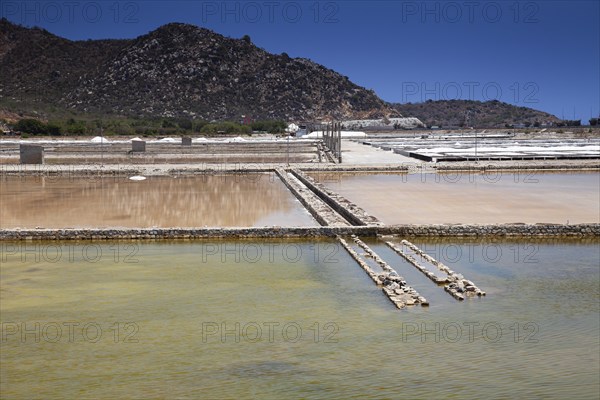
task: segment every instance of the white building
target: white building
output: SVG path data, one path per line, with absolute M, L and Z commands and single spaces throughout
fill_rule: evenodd
M 395 118 L 379 119 L 357 120 L 352 120 L 342 121 L 342 128 L 348 130 L 372 130 L 381 129 L 385 130 L 396 129 L 412 129 L 426 127 L 418 118 L 410 117 L 408 118 Z

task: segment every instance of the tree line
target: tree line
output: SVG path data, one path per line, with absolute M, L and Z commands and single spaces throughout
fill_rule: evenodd
M 94 119 L 88 120 L 71 118 L 46 122 L 31 118 L 27 118 L 18 121 L 11 126 L 13 131 L 31 135 L 69 136 L 80 135 L 87 135 L 91 136 L 103 133 L 107 135 L 134 135 L 147 136 L 189 134 L 217 135 L 224 134 L 228 135 L 237 134 L 250 135 L 254 133 L 264 133 L 279 134 L 285 132 L 287 125 L 286 121 L 276 120 L 269 120 L 253 121 L 246 124 L 232 121 L 211 121 L 171 118 L 137 119 L 124 118 L 120 119 Z

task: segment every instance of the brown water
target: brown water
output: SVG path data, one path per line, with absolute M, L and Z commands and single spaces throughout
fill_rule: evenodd
M 248 174 L 244 175 L 218 175 L 174 178 L 170 177 L 150 177 L 144 181 L 133 181 L 123 177 L 83 178 L 4 177 L 0 179 L 0 228 L 29 228 L 42 227 L 47 228 L 88 227 L 197 227 L 312 226 L 317 224 L 274 174 Z
M 489 172 L 484 174 L 413 174 L 409 175 L 375 174 L 314 174 L 313 176 L 384 222 L 390 224 L 479 223 L 485 224 L 502 223 L 600 223 L 600 173 L 550 173 L 530 172 L 518 174 L 503 172 Z
M 0 315 L 2 330 L 0 361 L 0 398 L 17 399 L 108 398 L 249 398 L 268 399 L 297 398 L 521 398 L 591 399 L 600 396 L 600 243 L 596 240 L 576 242 L 414 242 L 470 279 L 489 294 L 486 298 L 457 302 L 380 243 L 370 242 L 432 305 L 398 311 L 336 242 L 253 241 L 168 243 L 1 243 Z

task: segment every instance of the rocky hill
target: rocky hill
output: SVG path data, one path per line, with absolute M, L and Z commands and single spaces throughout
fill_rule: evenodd
M 42 29 L 22 27 L 0 18 L 0 110 L 4 113 L 18 112 L 43 118 L 62 115 L 68 110 L 77 114 L 141 117 L 171 117 L 204 120 L 239 120 L 242 114 L 256 119 L 317 120 L 329 117 L 345 120 L 390 118 L 403 116 L 416 117 L 427 125 L 497 127 L 518 123 L 555 123 L 559 121 L 555 116 L 528 108 L 514 106 L 496 101 L 484 102 L 456 100 L 401 104 L 390 104 L 383 101 L 373 92 L 351 82 L 348 78 L 307 59 L 291 58 L 286 54 L 274 55 L 254 45 L 249 37 L 234 39 L 192 25 L 172 23 L 132 40 L 103 40 L 71 41 L 54 35 Z
M 0 79 L 0 99 L 5 103 L 11 103 L 25 106 L 31 104 L 34 108 L 50 104 L 56 105 L 59 100 L 78 87 L 81 77 L 88 73 L 95 74 L 98 70 L 98 66 L 106 60 L 117 56 L 127 45 L 127 41 L 117 40 L 89 41 L 74 42 L 56 36 L 42 29 L 28 29 L 11 23 L 5 19 L 0 19 Z
M 420 119 L 426 126 L 440 126 L 447 127 L 452 126 L 456 127 L 465 125 L 477 127 L 503 128 L 507 125 L 519 124 L 532 125 L 537 122 L 541 125 L 546 124 L 555 124 L 560 121 L 556 116 L 530 108 L 516 106 L 498 101 L 490 101 L 486 102 L 465 100 L 443 100 L 439 101 L 428 101 L 421 103 L 393 104 L 393 106 L 399 113 Z
M 248 37 L 232 39 L 192 25 L 172 23 L 132 40 L 102 40 L 72 41 L 58 37 L 42 29 L 21 27 L 2 18 L 0 27 L 0 105 L 30 111 L 35 108 L 51 113 L 66 109 L 79 113 L 107 115 L 180 117 L 210 120 L 239 119 L 242 114 L 257 118 L 273 118 L 289 120 L 308 120 L 330 117 L 345 119 L 392 117 L 400 115 L 374 93 L 353 83 L 346 77 L 306 59 L 271 54 L 255 46 Z

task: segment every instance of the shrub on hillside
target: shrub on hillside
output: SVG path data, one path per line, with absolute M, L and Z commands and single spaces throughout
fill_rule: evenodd
M 22 119 L 17 122 L 13 127 L 16 131 L 28 134 L 38 135 L 49 134 L 53 136 L 57 136 L 61 134 L 61 129 L 58 125 L 50 124 L 46 124 L 38 120 L 34 119 Z

